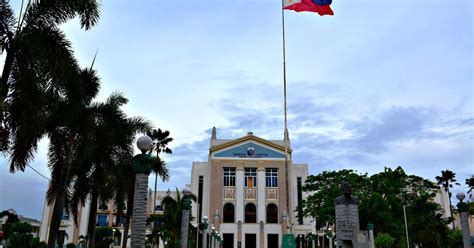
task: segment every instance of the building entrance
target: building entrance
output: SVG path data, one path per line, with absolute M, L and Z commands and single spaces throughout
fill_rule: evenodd
M 278 244 L 279 239 L 278 234 L 267 234 L 267 243 L 268 241 L 267 246 L 268 248 L 275 247 L 279 247 Z
M 245 248 L 255 248 L 257 247 L 256 242 L 256 234 L 245 234 Z
M 234 248 L 234 234 L 230 233 L 224 233 L 223 236 L 223 248 Z

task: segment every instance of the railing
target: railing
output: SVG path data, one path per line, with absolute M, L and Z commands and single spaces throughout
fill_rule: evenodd
M 255 188 L 245 188 L 245 200 L 256 200 L 257 198 L 257 189 Z
M 224 187 L 223 190 L 223 199 L 228 200 L 234 200 L 235 198 L 235 187 Z
M 267 188 L 266 191 L 266 200 L 278 200 L 278 189 L 276 188 Z

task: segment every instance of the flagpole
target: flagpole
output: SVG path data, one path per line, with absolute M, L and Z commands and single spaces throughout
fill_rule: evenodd
M 284 0 L 281 1 L 282 6 L 281 10 L 282 12 L 281 17 L 282 15 L 282 42 L 283 64 L 283 75 L 284 97 L 284 138 L 285 160 L 285 173 L 286 181 L 285 179 L 286 185 L 286 198 L 287 220 L 287 228 L 289 223 L 290 230 L 289 234 L 293 231 L 291 229 L 292 227 L 292 220 L 291 216 L 292 212 L 289 206 L 289 180 L 288 171 L 289 173 L 288 166 L 288 148 L 289 136 L 287 124 L 287 105 L 286 94 L 287 96 L 286 87 L 286 60 L 285 37 L 285 33 L 284 4 Z M 288 229 L 287 232 L 288 234 Z

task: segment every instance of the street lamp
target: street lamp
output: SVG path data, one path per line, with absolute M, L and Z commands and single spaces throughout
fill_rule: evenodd
M 147 136 L 143 136 L 137 139 L 137 146 L 142 153 L 134 156 L 132 162 L 135 174 L 135 184 L 133 210 L 132 216 L 133 216 L 131 231 L 132 231 L 131 244 L 131 248 L 141 248 L 145 247 L 146 221 L 148 178 L 151 171 L 153 158 L 147 152 L 153 148 L 153 142 L 151 138 Z
M 180 245 L 181 243 L 181 248 L 187 248 L 188 234 L 189 223 L 189 219 L 191 207 L 191 200 L 190 196 L 192 192 L 189 188 L 185 187 L 182 191 L 183 197 L 181 201 L 182 211 L 181 235 L 181 240 Z
M 211 237 L 210 244 L 211 248 L 214 248 L 214 240 L 216 233 L 216 229 L 213 225 L 211 228 Z
M 333 242 L 332 240 L 333 236 L 332 229 L 330 226 L 328 229 L 328 233 L 327 233 L 329 240 L 329 248 L 332 248 Z
M 457 205 L 458 210 L 460 218 L 461 227 L 463 234 L 463 240 L 464 248 L 470 248 L 471 246 L 470 233 L 469 229 L 468 216 L 469 205 L 466 203 L 462 201 L 465 199 L 465 195 L 463 192 L 459 192 L 456 194 L 456 198 L 460 201 Z
M 207 248 L 207 231 L 209 223 L 208 224 L 209 218 L 207 216 L 203 216 L 203 223 L 201 223 L 201 228 L 203 231 L 202 246 L 203 248 Z

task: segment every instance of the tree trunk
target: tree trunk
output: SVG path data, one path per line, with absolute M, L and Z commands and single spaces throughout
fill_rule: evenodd
M 189 226 L 189 222 L 190 210 L 183 209 L 182 216 L 181 232 L 181 236 L 180 247 L 183 248 L 187 248 L 188 234 Z
M 134 203 L 133 210 L 132 229 L 132 233 L 131 248 L 145 248 L 146 220 L 147 200 L 148 178 L 148 174 L 138 173 L 135 176 L 135 184 Z
M 156 198 L 157 192 L 156 194 L 157 188 L 157 180 L 158 174 L 159 173 L 155 172 L 155 177 L 154 194 L 152 207 L 153 207 L 152 211 L 154 215 L 155 213 L 156 202 Z M 156 245 L 157 241 L 156 239 L 155 241 L 155 236 L 153 239 L 152 248 L 159 247 Z M 156 221 L 154 221 L 152 225 L 153 229 L 157 228 L 155 226 Z
M 128 193 L 127 198 L 127 210 L 125 223 L 123 236 L 122 240 L 123 240 L 122 244 L 122 248 L 126 248 L 128 239 L 128 235 L 133 208 L 133 200 L 134 190 L 134 186 L 132 186 Z
M 87 232 L 88 238 L 89 239 L 88 246 L 89 248 L 93 248 L 95 244 L 95 237 L 96 225 L 97 211 L 98 199 L 98 195 L 96 190 L 93 190 L 91 196 L 90 210 L 89 213 Z
M 54 204 L 53 213 L 51 219 L 48 241 L 48 248 L 54 248 L 59 231 L 61 220 L 61 216 L 64 208 L 66 196 L 66 192 L 69 185 L 69 175 L 73 157 L 75 142 L 74 136 L 70 136 L 67 148 L 65 162 L 61 170 L 61 174 L 59 180 L 59 189 L 57 189 Z
M 453 216 L 453 212 L 451 200 L 451 191 L 450 193 L 449 188 L 447 188 L 448 197 L 449 201 L 449 206 L 452 223 L 452 228 L 455 229 L 455 225 Z

